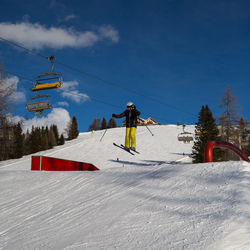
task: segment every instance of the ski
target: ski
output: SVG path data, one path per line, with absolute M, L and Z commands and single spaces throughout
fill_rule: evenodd
M 134 153 L 133 153 L 129 150 L 125 149 L 125 147 L 117 144 L 115 143 L 112 144 L 117 147 L 118 147 L 131 154 L 132 155 L 134 155 Z
M 138 154 L 140 154 L 138 151 L 130 149 L 130 151 L 134 152 Z M 122 144 L 119 145 L 124 148 L 126 147 Z

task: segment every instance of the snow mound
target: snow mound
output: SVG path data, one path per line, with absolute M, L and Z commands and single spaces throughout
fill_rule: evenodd
M 177 140 L 177 135 L 182 132 L 182 127 L 174 125 L 150 126 L 154 136 L 149 133 L 145 127 L 137 127 L 137 149 L 140 153 L 133 156 L 122 150 L 113 146 L 113 142 L 124 143 L 124 128 L 109 129 L 101 141 L 104 131 L 81 133 L 77 139 L 69 142 L 62 146 L 36 154 L 65 159 L 88 162 L 98 167 L 101 171 L 89 172 L 40 172 L 30 171 L 30 155 L 18 160 L 11 160 L 0 163 L 0 249 L 145 249 L 250 249 L 250 211 L 249 185 L 250 181 L 250 164 L 245 162 L 232 162 L 192 164 L 189 155 L 192 150 L 192 143 L 186 144 Z M 187 126 L 186 131 L 194 133 L 194 126 Z

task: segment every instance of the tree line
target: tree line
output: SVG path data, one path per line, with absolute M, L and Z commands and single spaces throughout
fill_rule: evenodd
M 250 155 L 250 131 L 247 130 L 249 123 L 248 121 L 239 116 L 238 111 L 239 107 L 237 102 L 237 98 L 233 96 L 231 87 L 227 87 L 220 101 L 220 106 L 223 110 L 223 112 L 218 118 L 218 125 L 210 109 L 207 105 L 202 106 L 198 116 L 198 121 L 195 126 L 195 138 L 193 147 L 191 155 L 194 163 L 201 163 L 205 161 L 205 148 L 208 141 L 212 141 L 221 140 L 229 142 L 237 146 L 244 152 L 248 155 Z M 235 153 L 225 149 L 215 148 L 213 155 L 214 161 L 221 161 L 236 160 L 239 158 Z
M 117 124 L 114 118 L 111 118 L 108 122 L 108 124 L 105 118 L 101 119 L 102 118 L 95 118 L 92 122 L 90 126 L 89 127 L 88 131 L 95 131 L 105 129 L 112 128 L 116 128 L 117 126 Z
M 59 137 L 57 125 L 53 125 L 40 128 L 41 127 L 32 127 L 31 131 L 27 130 L 27 132 L 23 134 L 21 124 L 20 122 L 16 124 L 11 124 L 9 123 L 8 127 L 5 127 L 4 132 L 3 140 L 0 147 L 0 160 L 5 160 L 9 159 L 20 158 L 24 155 L 26 155 L 53 148 L 55 146 L 64 144 L 64 136 L 62 135 Z
M 20 122 L 16 124 L 8 121 L 6 117 L 0 120 L 0 160 L 4 160 L 11 159 L 20 158 L 25 155 L 32 154 L 37 152 L 46 150 L 51 149 L 55 146 L 62 145 L 66 142 L 63 134 L 59 135 L 58 128 L 55 124 L 49 126 L 35 127 L 33 125 L 31 131 L 27 130 L 27 132 L 23 134 L 22 126 Z M 74 116 L 69 123 L 66 131 L 68 136 L 66 140 L 71 140 L 77 138 L 79 133 L 78 128 L 77 121 Z

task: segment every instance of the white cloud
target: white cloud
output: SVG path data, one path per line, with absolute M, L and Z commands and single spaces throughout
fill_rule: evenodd
M 69 107 L 69 103 L 65 101 L 60 102 L 56 103 L 60 106 L 62 106 Z
M 67 92 L 63 92 L 62 95 L 62 96 L 78 103 L 84 102 L 88 100 L 89 100 L 89 96 L 83 93 L 78 92 L 78 90 L 74 90 L 74 91 Z
M 99 28 L 99 32 L 101 36 L 101 37 L 109 39 L 115 43 L 117 43 L 119 40 L 119 35 L 118 31 L 114 29 L 111 25 L 104 25 L 100 27 Z
M 2 85 L 0 85 L 0 89 L 4 91 L 7 91 L 7 89 L 12 89 L 13 91 L 13 93 L 8 97 L 11 102 L 22 103 L 26 101 L 26 97 L 24 92 L 18 91 L 17 91 L 19 80 L 20 79 L 16 76 L 11 76 L 13 77 L 5 78 L 4 80 L 4 84 Z
M 63 90 L 67 91 L 74 90 L 79 84 L 79 82 L 77 81 L 67 81 L 63 82 L 63 84 L 61 88 Z
M 16 91 L 15 94 L 15 102 L 18 103 L 24 103 L 26 101 L 26 97 L 24 92 L 18 91 Z
M 67 47 L 90 47 L 94 45 L 98 42 L 102 41 L 106 39 L 112 41 L 110 42 L 117 43 L 119 40 L 119 35 L 117 30 L 110 25 L 101 26 L 95 31 L 82 31 L 80 32 L 76 31 L 72 28 L 68 28 L 52 27 L 48 28 L 38 23 L 23 22 L 17 23 L 2 22 L 0 25 L 0 35 L 6 39 L 20 43 L 27 47 L 31 49 L 41 49 L 47 47 L 57 49 L 61 49 Z M 73 18 L 73 16 L 70 17 Z
M 62 94 L 63 97 L 71 100 L 78 103 L 84 102 L 89 100 L 90 98 L 87 94 L 83 93 L 80 93 L 76 88 L 79 84 L 79 82 L 75 81 L 67 81 L 69 82 L 64 82 L 61 88 Z
M 32 126 L 36 127 L 49 126 L 53 124 L 56 124 L 58 128 L 58 130 L 61 135 L 67 127 L 67 126 L 71 118 L 67 110 L 62 108 L 54 108 L 47 116 L 41 117 L 35 117 L 32 119 L 26 120 L 25 118 L 18 116 L 10 117 L 10 118 L 12 121 L 18 123 L 16 122 L 22 121 L 23 127 L 23 132 L 26 132 L 28 128 L 30 132 L 32 128 Z
M 63 19 L 66 21 L 67 21 L 77 18 L 77 16 L 73 14 L 67 16 Z

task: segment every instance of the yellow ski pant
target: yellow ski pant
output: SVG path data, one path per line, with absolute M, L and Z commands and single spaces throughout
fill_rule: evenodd
M 136 131 L 136 127 L 127 127 L 126 130 L 125 142 L 125 146 L 128 148 L 132 147 L 136 148 L 136 139 L 135 135 Z

